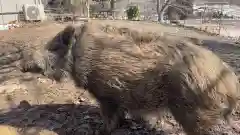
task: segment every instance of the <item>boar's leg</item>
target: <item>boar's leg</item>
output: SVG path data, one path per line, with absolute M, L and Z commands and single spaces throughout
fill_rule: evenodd
M 125 116 L 124 109 L 121 108 L 119 104 L 115 101 L 113 100 L 105 99 L 100 101 L 101 113 L 104 123 L 104 125 L 103 129 L 105 133 L 109 134 L 115 129 L 121 126 L 125 121 Z
M 190 107 L 193 105 L 188 105 L 190 104 L 186 102 L 179 98 L 180 99 L 175 99 L 170 101 L 169 104 L 169 108 L 174 117 L 183 128 L 185 132 L 189 135 L 208 135 L 204 128 L 201 128 L 203 125 L 200 124 L 203 122 L 203 118 L 202 120 L 201 117 L 195 110 Z

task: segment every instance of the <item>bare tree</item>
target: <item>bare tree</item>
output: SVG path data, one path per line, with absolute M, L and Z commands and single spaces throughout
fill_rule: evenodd
M 164 3 L 162 7 L 160 9 L 161 1 L 162 0 L 157 0 L 157 6 L 158 20 L 160 22 L 164 22 L 164 16 L 165 12 L 170 4 L 171 2 L 171 0 L 164 0 Z
M 161 19 L 162 19 L 160 11 L 160 6 L 161 0 L 157 0 L 157 10 L 158 18 L 158 22 L 162 22 Z
M 175 13 L 179 13 L 184 16 L 186 17 L 191 11 L 192 13 L 192 4 L 193 0 L 164 0 L 164 4 L 163 2 L 161 9 L 160 7 L 161 3 L 161 0 L 157 0 L 157 5 L 158 21 L 160 22 L 164 22 L 164 15 L 165 15 L 167 11 L 168 13 L 168 17 L 175 9 Z
M 115 15 L 114 11 L 116 7 L 115 8 L 116 0 L 110 0 L 110 10 L 112 17 L 115 17 Z

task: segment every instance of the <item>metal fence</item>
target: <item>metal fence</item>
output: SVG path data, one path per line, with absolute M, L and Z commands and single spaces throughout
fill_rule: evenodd
M 84 19 L 84 20 L 89 18 L 89 1 L 87 0 L 66 0 L 64 1 L 59 1 L 54 3 L 48 4 L 45 7 L 45 12 L 48 19 L 60 20 L 61 21 L 67 20 Z
M 67 5 L 67 3 L 63 3 L 66 5 L 60 5 L 62 4 L 60 0 L 60 2 L 61 4 L 56 6 L 52 8 L 48 4 L 48 3 L 42 3 L 44 4 L 46 11 L 45 9 L 45 14 L 47 17 L 47 19 L 52 19 L 56 17 L 58 18 L 62 16 L 63 17 L 71 17 L 88 18 L 89 16 L 89 6 L 88 0 L 63 0 L 66 1 L 72 2 Z M 12 0 L 0 0 L 0 24 L 8 24 L 9 22 L 16 21 L 21 21 L 25 20 L 23 10 L 23 5 L 26 4 L 43 4 L 39 1 L 41 0 L 26 0 L 22 1 Z
M 234 39 L 239 37 L 240 36 L 237 31 L 239 31 L 240 29 L 240 22 L 239 18 L 236 13 L 229 12 L 228 8 L 232 8 L 232 5 L 228 5 L 228 3 L 215 3 L 211 2 L 213 3 L 206 3 L 198 8 L 197 12 L 195 12 L 196 18 L 189 19 L 184 22 L 184 25 L 192 26 L 197 27 L 200 29 L 208 32 L 217 34 L 221 36 L 232 38 Z
M 68 19 L 86 19 L 95 17 L 100 17 L 107 18 L 112 15 L 110 9 L 111 9 L 109 1 L 102 2 L 98 2 L 91 0 L 75 0 L 60 0 L 53 6 L 45 2 L 45 12 L 46 16 L 50 19 L 61 19 L 59 20 Z M 192 18 L 185 20 L 180 20 L 181 24 L 189 26 L 197 27 L 201 29 L 222 35 L 232 37 L 236 36 L 237 31 L 240 31 L 240 21 L 235 18 L 225 18 L 222 16 L 216 17 L 212 14 L 208 14 L 208 12 L 215 9 L 209 5 L 209 3 L 201 7 L 205 10 L 205 14 L 200 17 L 196 18 Z M 114 19 L 127 19 L 126 14 L 126 10 L 129 5 L 138 5 L 140 9 L 140 20 L 157 21 L 158 16 L 157 15 L 157 11 L 156 0 L 120 0 L 116 1 L 115 8 L 115 14 Z M 6 10 L 6 3 L 11 1 L 5 0 L 0 0 L 0 24 L 6 23 L 10 22 L 7 20 L 20 20 L 24 17 L 21 11 L 23 3 L 13 3 L 7 5 L 11 5 L 8 11 L 10 12 L 3 11 L 4 7 Z M 225 5 L 228 3 L 212 3 L 212 5 L 216 4 L 221 5 Z M 25 3 L 30 3 L 35 0 L 25 0 Z M 222 7 L 222 11 L 220 9 L 220 13 L 224 10 Z M 161 0 L 162 4 L 165 0 Z

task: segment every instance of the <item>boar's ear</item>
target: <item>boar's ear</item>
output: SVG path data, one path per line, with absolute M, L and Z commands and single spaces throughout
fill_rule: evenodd
M 71 25 L 67 26 L 63 31 L 62 30 L 61 37 L 63 44 L 68 45 L 70 44 L 75 31 L 75 28 Z

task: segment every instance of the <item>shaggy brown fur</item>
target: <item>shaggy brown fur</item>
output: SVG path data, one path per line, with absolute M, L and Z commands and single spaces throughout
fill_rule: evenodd
M 155 33 L 147 32 L 141 32 L 127 28 L 121 28 L 111 25 L 103 25 L 92 22 L 90 22 L 76 28 L 74 33 L 73 27 L 69 26 L 58 35 L 59 39 L 65 39 L 64 42 L 54 41 L 50 41 L 45 50 L 56 56 L 57 60 L 72 68 L 70 71 L 73 79 L 78 86 L 89 90 L 96 98 L 100 103 L 106 131 L 110 132 L 119 126 L 124 118 L 124 112 L 127 111 L 134 116 L 138 116 L 147 119 L 147 115 L 158 112 L 165 108 L 169 109 L 177 121 L 181 124 L 188 135 L 197 135 L 210 134 L 209 129 L 217 123 L 222 118 L 228 119 L 238 99 L 239 93 L 239 84 L 238 79 L 230 67 L 210 51 L 198 46 L 187 40 L 173 36 L 159 35 Z M 61 71 L 67 67 L 60 65 L 53 62 L 53 71 L 47 75 L 60 81 L 61 75 Z M 70 45 L 70 41 L 75 41 Z M 73 39 L 70 37 L 74 34 Z
M 60 64 L 64 64 L 64 58 L 66 54 L 67 54 L 69 49 L 68 45 L 72 42 L 72 38 L 75 30 L 73 27 L 68 27 L 63 31 L 59 32 L 48 44 L 39 50 L 37 50 L 33 52 L 33 50 L 24 50 L 23 54 L 23 58 L 20 62 L 18 66 L 19 67 L 21 71 L 26 72 L 40 72 L 45 75 L 47 76 L 51 74 L 54 74 L 56 80 L 56 75 L 60 73 L 61 71 L 61 74 L 63 73 L 60 68 L 60 67 L 64 66 Z M 61 70 L 59 73 L 57 70 Z

